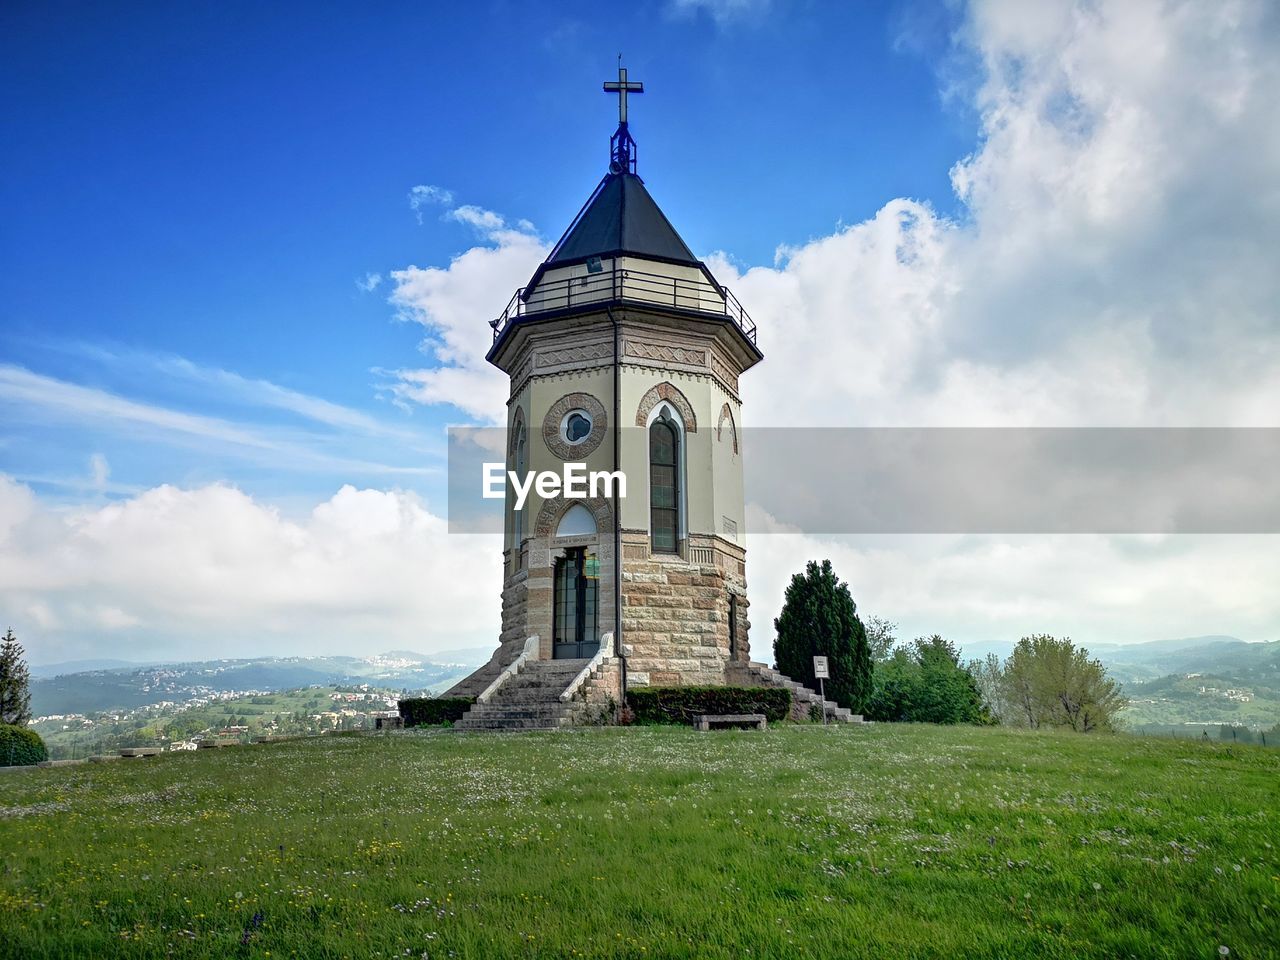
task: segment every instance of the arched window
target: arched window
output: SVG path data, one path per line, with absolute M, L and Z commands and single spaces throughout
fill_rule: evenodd
M 596 521 L 590 510 L 579 503 L 571 506 L 562 516 L 556 529 L 555 537 L 593 536 L 598 533 Z
M 651 550 L 656 553 L 677 553 L 679 548 L 680 479 L 679 474 L 680 451 L 679 447 L 680 435 L 676 425 L 664 409 L 649 427 L 651 526 Z
M 524 424 L 521 420 L 515 425 L 516 434 L 513 446 L 513 462 L 511 468 L 520 477 L 522 482 L 526 469 L 527 445 L 527 437 Z M 520 569 L 522 565 L 521 554 L 524 526 L 524 519 L 523 510 L 514 510 L 515 498 L 514 492 L 508 487 L 508 497 L 511 504 L 513 516 L 512 530 L 513 534 L 513 547 L 516 552 L 516 568 Z

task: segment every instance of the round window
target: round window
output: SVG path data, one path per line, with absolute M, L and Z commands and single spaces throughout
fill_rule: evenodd
M 563 420 L 561 430 L 563 438 L 570 444 L 579 444 L 586 440 L 590 434 L 593 424 L 590 414 L 583 410 L 579 409 L 568 412 Z

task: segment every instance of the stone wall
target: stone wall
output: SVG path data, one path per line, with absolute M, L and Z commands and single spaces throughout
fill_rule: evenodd
M 521 570 L 505 579 L 501 599 L 501 630 L 499 639 L 500 645 L 515 640 L 522 640 L 536 632 L 528 629 L 529 574 L 527 570 Z
M 712 563 L 693 563 L 680 557 L 648 556 L 647 538 L 642 544 L 636 534 L 628 534 L 622 580 L 624 653 L 627 657 L 628 686 L 724 686 L 730 662 L 749 663 L 747 601 L 744 581 L 737 574 L 742 560 L 725 551 L 717 550 Z M 737 596 L 737 649 L 730 655 L 730 596 Z M 636 556 L 643 550 L 646 558 Z
M 587 705 L 595 707 L 618 706 L 620 698 L 621 670 L 620 661 L 614 656 L 602 661 L 598 668 L 579 690 L 580 696 Z

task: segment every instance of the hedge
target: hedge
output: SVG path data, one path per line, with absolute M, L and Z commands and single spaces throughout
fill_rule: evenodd
M 792 696 L 789 690 L 782 688 L 753 688 L 717 686 L 713 687 L 656 687 L 632 689 L 627 692 L 627 701 L 634 713 L 636 724 L 658 724 L 662 723 L 692 725 L 694 717 L 701 714 L 717 715 L 761 713 L 770 721 L 779 722 L 787 718 L 791 708 Z
M 398 709 L 406 727 L 412 727 L 422 725 L 438 725 L 455 722 L 463 716 L 475 702 L 473 698 L 452 697 L 454 698 L 408 698 L 399 700 Z
M 24 726 L 0 724 L 0 766 L 15 766 L 30 765 L 42 762 L 48 759 L 46 746 L 38 733 Z

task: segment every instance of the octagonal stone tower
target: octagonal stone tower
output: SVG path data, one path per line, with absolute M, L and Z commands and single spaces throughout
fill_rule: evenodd
M 566 461 L 625 475 L 626 492 L 580 499 L 541 498 L 532 489 L 522 510 L 507 496 L 501 641 L 491 662 L 451 690 L 452 695 L 480 696 L 518 662 L 576 660 L 599 693 L 620 702 L 625 687 L 641 685 L 717 685 L 744 679 L 749 661 L 741 435 L 740 376 L 762 359 L 754 325 L 741 306 L 685 244 L 636 174 L 635 144 L 628 132 L 624 109 L 611 145 L 610 168 L 545 261 L 493 324 L 494 340 L 486 358 L 510 376 L 507 425 L 507 468 L 516 472 L 561 471 Z M 621 73 L 621 92 L 639 92 Z

